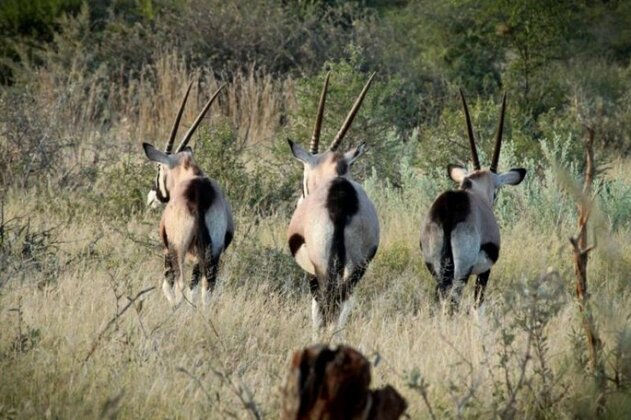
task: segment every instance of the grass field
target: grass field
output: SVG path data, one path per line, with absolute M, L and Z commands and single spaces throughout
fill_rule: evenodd
M 194 142 L 196 161 L 223 186 L 235 210 L 236 238 L 223 258 L 218 288 L 209 308 L 183 305 L 173 311 L 160 291 L 164 263 L 158 235 L 159 212 L 146 210 L 144 200 L 156 171 L 141 153 L 140 141 L 163 142 L 187 80 L 196 82 L 183 123 L 190 124 L 207 93 L 219 85 L 211 70 L 189 72 L 178 56 L 166 54 L 147 70 L 153 77 L 119 85 L 97 78 L 84 80 L 82 71 L 67 75 L 62 68 L 33 70 L 29 91 L 8 90 L 3 93 L 0 138 L 0 305 L 0 418 L 249 418 L 278 418 L 282 388 L 292 351 L 313 343 L 308 286 L 287 248 L 284 234 L 297 198 L 302 168 L 290 156 L 285 139 L 309 132 L 320 80 L 299 83 L 290 77 L 276 79 L 254 69 L 237 74 L 229 83 Z M 392 385 L 407 399 L 409 418 L 594 418 L 599 394 L 589 365 L 581 317 L 575 298 L 572 251 L 568 238 L 577 233 L 575 184 L 582 179 L 581 140 L 557 132 L 535 142 L 539 159 L 523 158 L 509 135 L 503 147 L 500 169 L 523 165 L 529 171 L 524 183 L 501 192 L 495 206 L 502 233 L 501 257 L 492 272 L 483 311 L 471 311 L 471 284 L 459 313 L 444 317 L 433 299 L 434 284 L 423 264 L 418 244 L 421 220 L 437 193 L 452 186 L 442 166 L 434 167 L 427 162 L 453 153 L 434 146 L 458 143 L 464 127 L 435 128 L 450 142 L 437 143 L 428 131 L 415 131 L 410 138 L 377 125 L 379 108 L 372 108 L 372 120 L 359 117 L 345 145 L 366 139 L 370 148 L 353 169 L 377 207 L 382 233 L 378 253 L 356 290 L 356 306 L 344 331 L 323 334 L 318 341 L 354 345 L 373 363 L 373 386 Z M 596 204 L 590 227 L 590 242 L 598 241 L 587 266 L 593 315 L 604 346 L 602 356 L 607 376 L 603 418 L 631 418 L 631 201 L 630 160 L 597 157 Z M 334 91 L 324 128 L 334 133 L 348 107 L 365 79 L 342 65 L 345 74 L 336 74 L 336 87 L 352 80 L 357 89 Z M 496 114 L 496 104 L 482 100 L 473 105 L 474 118 Z M 362 138 L 364 127 L 376 138 Z
M 184 304 L 173 311 L 159 289 L 162 278 L 162 259 L 157 234 L 158 213 L 142 210 L 125 217 L 110 217 L 98 201 L 80 189 L 51 191 L 10 190 L 3 198 L 2 267 L 0 286 L 0 418 L 45 418 L 110 417 L 132 418 L 249 417 L 277 418 L 281 392 L 291 352 L 312 342 L 309 295 L 301 273 L 287 251 L 284 238 L 290 210 L 278 210 L 254 221 L 247 211 L 238 209 L 236 239 L 224 258 L 219 287 L 209 308 L 194 308 Z M 373 387 L 391 383 L 407 398 L 410 418 L 430 418 L 430 408 L 435 417 L 467 417 L 588 418 L 595 414 L 595 392 L 587 363 L 580 317 L 574 298 L 571 248 L 567 238 L 576 232 L 571 196 L 553 181 L 554 172 L 531 177 L 522 185 L 502 195 L 497 207 L 504 237 L 500 260 L 491 273 L 488 300 L 480 313 L 470 310 L 470 285 L 461 311 L 452 317 L 443 316 L 433 301 L 433 282 L 423 265 L 417 243 L 420 221 L 436 190 L 448 184 L 437 176 L 406 168 L 403 188 L 392 187 L 373 176 L 364 183 L 378 208 L 383 232 L 379 252 L 356 290 L 357 303 L 346 329 L 333 336 L 325 334 L 320 339 L 358 347 L 373 363 Z M 624 206 L 628 204 L 631 185 L 624 177 L 629 162 L 614 163 L 606 174 L 623 199 L 613 200 L 620 220 L 613 230 L 611 217 L 600 212 L 599 242 L 588 267 L 594 314 L 604 345 L 609 380 L 605 418 L 628 418 L 631 413 L 629 386 L 631 359 L 631 298 L 628 286 L 631 263 L 631 224 Z M 139 152 L 130 159 L 140 167 L 145 164 Z M 299 171 L 288 159 L 287 170 Z M 129 307 L 130 299 L 146 291 Z

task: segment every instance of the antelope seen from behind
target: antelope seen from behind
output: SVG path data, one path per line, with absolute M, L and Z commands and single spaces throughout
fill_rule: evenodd
M 434 200 L 422 225 L 420 243 L 426 266 L 437 282 L 436 290 L 438 299 L 450 298 L 453 309 L 459 302 L 462 290 L 470 275 L 477 275 L 475 290 L 475 303 L 477 307 L 483 302 L 485 289 L 492 267 L 499 257 L 500 245 L 500 232 L 493 210 L 493 205 L 498 188 L 504 185 L 517 185 L 525 178 L 526 170 L 522 168 L 515 168 L 501 173 L 497 173 L 502 138 L 506 99 L 505 94 L 502 102 L 492 161 L 489 169 L 481 169 L 465 96 L 460 90 L 465 116 L 474 169 L 471 173 L 463 167 L 455 165 L 448 165 L 448 175 L 459 184 L 459 189 L 442 193 Z
M 174 152 L 172 150 L 180 121 L 192 83 L 188 87 L 181 104 L 164 151 L 160 151 L 150 144 L 143 143 L 144 151 L 148 159 L 159 164 L 155 183 L 148 195 L 148 204 L 154 206 L 159 202 L 166 203 L 159 227 L 159 233 L 164 245 L 164 272 L 163 291 L 169 302 L 175 305 L 180 304 L 185 286 L 184 279 L 184 261 L 187 256 L 195 261 L 190 284 L 191 300 L 194 295 L 201 278 L 202 281 L 202 302 L 208 303 L 216 278 L 221 254 L 230 245 L 234 232 L 232 210 L 222 191 L 215 181 L 206 176 L 194 162 L 191 148 L 186 146 L 223 86 L 211 97 L 193 123 Z
M 289 144 L 294 157 L 304 164 L 304 170 L 302 194 L 288 227 L 287 235 L 289 248 L 295 260 L 308 274 L 312 299 L 312 318 L 315 329 L 328 325 L 339 313 L 338 327 L 343 327 L 351 308 L 351 293 L 377 251 L 379 240 L 379 224 L 375 208 L 360 184 L 351 179 L 349 171 L 352 165 L 365 151 L 365 142 L 343 154 L 338 149 L 358 110 L 373 79 L 374 73 L 367 82 L 341 127 L 328 149 L 319 153 L 319 141 L 329 76 L 325 80 L 321 95 L 309 152 L 289 139 Z

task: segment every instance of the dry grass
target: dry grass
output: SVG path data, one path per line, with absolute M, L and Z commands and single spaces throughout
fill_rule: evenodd
M 235 246 L 229 251 L 221 274 L 222 284 L 210 308 L 182 307 L 172 311 L 157 288 L 117 319 L 95 344 L 100 333 L 138 291 L 160 284 L 162 264 L 156 236 L 157 213 L 140 214 L 118 228 L 80 216 L 64 225 L 57 253 L 62 262 L 61 274 L 50 283 L 42 282 L 37 272 L 2 280 L 0 292 L 0 335 L 0 412 L 3 416 L 28 417 L 95 417 L 218 418 L 250 416 L 255 410 L 267 419 L 278 416 L 280 392 L 291 351 L 312 342 L 308 293 L 281 293 L 273 286 L 280 281 L 267 271 L 241 280 L 232 277 L 244 257 L 246 243 L 259 241 L 284 253 L 284 218 L 276 215 L 244 233 L 247 220 L 239 220 Z M 559 271 L 565 284 L 564 303 L 547 327 L 547 359 L 557 381 L 554 391 L 560 400 L 546 412 L 556 418 L 561 412 L 571 417 L 590 407 L 589 379 L 575 365 L 577 349 L 570 330 L 579 328 L 577 310 L 571 299 L 570 251 L 563 233 L 557 237 L 520 224 L 504 230 L 504 251 L 490 282 L 490 296 L 484 315 L 462 312 L 451 318 L 438 314 L 431 298 L 432 282 L 421 265 L 416 236 L 420 215 L 401 213 L 400 203 L 378 205 L 383 221 L 382 249 L 357 290 L 357 305 L 346 330 L 331 339 L 357 347 L 374 361 L 373 378 L 376 385 L 391 383 L 407 398 L 412 419 L 430 416 L 420 394 L 410 386 L 416 371 L 429 386 L 427 395 L 434 411 L 442 417 L 492 415 L 499 412 L 503 400 L 497 388 L 504 380 L 498 364 L 504 348 L 500 335 L 518 314 L 505 312 L 504 293 L 529 278 L 536 278 L 550 266 Z M 627 326 L 629 295 L 624 285 L 629 273 L 615 268 L 601 255 L 596 255 L 590 266 L 598 320 L 606 343 L 614 343 L 616 332 Z M 33 230 L 63 222 L 63 217 L 33 212 L 35 196 L 12 193 L 5 202 L 5 218 L 28 217 Z M 519 414 L 536 417 L 535 392 L 525 387 L 516 401 Z M 525 337 L 516 330 L 515 358 L 509 361 L 509 373 L 517 378 Z M 532 363 L 526 369 L 532 389 L 539 387 Z M 620 254 L 631 255 L 631 246 L 622 233 Z M 628 414 L 629 400 L 617 407 Z M 615 419 L 622 411 L 608 413 Z M 299 283 L 301 275 L 289 280 Z M 92 346 L 96 349 L 86 362 Z
M 164 54 L 142 79 L 129 85 L 82 79 L 80 67 L 61 82 L 53 73 L 39 73 L 37 102 L 23 124 L 35 124 L 37 112 L 47 124 L 43 132 L 49 138 L 64 141 L 62 167 L 33 188 L 9 188 L 0 198 L 5 210 L 0 241 L 0 300 L 0 417 L 217 418 L 278 417 L 281 387 L 292 351 L 311 343 L 310 299 L 301 274 L 285 248 L 285 229 L 290 216 L 281 208 L 251 221 L 250 209 L 237 208 L 237 235 L 223 262 L 219 287 L 210 308 L 170 308 L 158 288 L 146 293 L 123 313 L 131 298 L 162 282 L 162 259 L 157 233 L 158 213 L 134 211 L 134 206 L 112 213 L 109 206 L 127 206 L 128 196 L 104 195 L 115 187 L 145 189 L 151 179 L 141 179 L 142 157 L 136 153 L 139 140 L 160 141 L 159 134 L 168 132 L 186 82 L 196 82 L 183 121 L 186 127 L 218 82 L 210 69 L 190 71 L 179 57 Z M 502 255 L 492 274 L 484 313 L 470 312 L 471 284 L 461 312 L 452 317 L 443 316 L 433 301 L 433 282 L 422 263 L 418 243 L 419 225 L 432 197 L 433 177 L 413 171 L 402 190 L 386 187 L 373 178 L 367 181 L 367 191 L 374 199 L 383 229 L 379 252 L 356 291 L 357 304 L 346 329 L 336 335 L 325 334 L 319 339 L 356 346 L 373 361 L 374 385 L 392 384 L 407 398 L 410 418 L 430 417 L 423 393 L 438 417 L 589 417 L 595 410 L 590 374 L 584 368 L 578 311 L 573 299 L 573 273 L 569 236 L 574 234 L 573 216 L 567 205 L 550 208 L 563 198 L 551 182 L 526 195 L 527 180 L 511 197 L 514 225 L 502 227 Z M 629 274 L 631 270 L 631 226 L 621 205 L 617 232 L 599 231 L 599 245 L 588 267 L 597 323 L 606 346 L 608 370 L 613 373 L 631 359 Z M 278 81 L 252 70 L 234 77 L 210 117 L 226 120 L 245 144 L 269 146 L 281 130 L 285 111 L 296 104 L 293 80 Z M 630 417 L 629 369 L 619 384 L 610 383 L 607 415 L 612 418 Z M 553 313 L 528 325 L 543 325 L 542 355 L 526 351 L 529 337 L 519 322 L 530 313 L 558 303 Z M 628 161 L 616 161 L 606 176 L 627 186 Z M 527 306 L 522 301 L 557 284 L 562 291 L 548 300 Z M 257 159 L 268 158 L 269 149 L 254 148 Z M 120 153 L 129 158 L 131 170 L 125 174 Z M 548 200 L 540 206 L 529 201 L 533 196 Z

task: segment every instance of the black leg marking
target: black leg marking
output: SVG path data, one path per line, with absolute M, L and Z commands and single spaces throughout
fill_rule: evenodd
M 348 277 L 343 283 L 340 288 L 340 298 L 339 302 L 343 302 L 350 298 L 350 296 L 356 285 L 363 276 L 364 275 L 368 265 L 368 263 L 366 263 L 354 268 L 350 275 Z
M 224 248 L 223 246 L 224 251 L 228 248 L 232 241 L 233 240 L 234 232 L 230 231 L 226 231 L 226 233 L 224 239 Z
M 193 268 L 192 273 L 191 281 L 190 284 L 190 288 L 191 290 L 198 286 L 201 276 L 201 272 L 199 263 L 196 263 Z
M 475 308 L 479 307 L 483 303 L 485 290 L 488 280 L 490 274 L 490 270 L 487 271 L 478 275 L 476 280 L 475 291 Z
M 435 298 L 437 302 L 442 302 L 448 297 L 450 289 L 451 289 L 451 281 L 450 279 L 446 281 L 439 281 L 436 287 L 435 292 L 436 290 L 435 297 Z
M 319 291 L 319 283 L 317 277 L 313 275 L 306 273 L 305 276 L 305 280 L 308 280 L 309 284 L 309 288 L 312 296 L 315 300 L 319 302 L 321 301 L 321 297 Z
M 437 275 L 434 269 L 434 267 L 432 263 L 429 263 L 427 262 L 425 263 L 426 267 L 430 273 L 435 279 Z
M 208 285 L 207 290 L 211 292 L 213 291 L 215 286 L 219 267 L 219 257 L 211 257 L 206 260 L 205 263 L 206 264 L 205 273 L 207 280 Z
M 177 255 L 175 251 L 171 248 L 167 249 L 169 250 L 165 250 L 164 259 L 164 276 L 171 288 L 174 286 L 175 281 L 179 274 L 179 268 L 177 262 Z

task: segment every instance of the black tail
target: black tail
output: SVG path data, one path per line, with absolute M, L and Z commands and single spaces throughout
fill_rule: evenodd
M 200 274 L 210 281 L 212 276 L 211 269 L 213 257 L 212 252 L 212 239 L 209 233 L 205 218 L 205 214 L 212 204 L 215 197 L 215 191 L 209 179 L 204 177 L 192 179 L 185 192 L 189 212 L 195 217 L 196 230 L 195 237 L 195 250 L 197 255 Z
M 328 262 L 326 278 L 326 305 L 330 306 L 335 303 L 339 284 L 343 275 L 343 271 L 346 263 L 345 230 L 352 217 L 359 211 L 359 202 L 356 191 L 352 184 L 346 178 L 338 177 L 332 183 L 328 195 L 326 204 L 329 215 L 334 227 L 333 235 L 331 243 L 330 257 Z
M 444 295 L 449 289 L 453 283 L 454 269 L 453 253 L 451 243 L 451 235 L 455 227 L 460 223 L 465 221 L 467 216 L 470 212 L 470 206 L 468 192 L 461 190 L 455 191 L 448 191 L 440 195 L 435 201 L 430 209 L 429 217 L 437 224 L 441 225 L 443 229 L 443 243 L 441 253 L 440 269 L 434 272 L 437 282 L 437 293 L 438 297 L 445 297 Z
M 452 284 L 454 275 L 454 265 L 452 248 L 451 243 L 451 228 L 447 226 L 443 226 L 443 243 L 441 253 L 440 271 L 437 274 L 437 282 L 438 280 L 437 291 L 442 299 L 446 296 L 442 296 Z
M 200 211 L 196 216 L 197 233 L 196 234 L 196 251 L 198 258 L 198 263 L 200 267 L 200 274 L 208 280 L 210 277 L 209 269 L 210 263 L 213 257 L 212 254 L 212 240 L 205 222 L 204 214 Z

